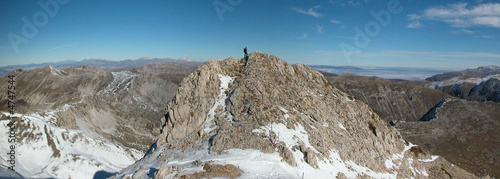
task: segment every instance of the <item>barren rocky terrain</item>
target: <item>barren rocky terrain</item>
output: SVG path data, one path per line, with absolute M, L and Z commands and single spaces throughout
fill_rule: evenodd
M 396 123 L 404 121 L 417 121 L 431 108 L 443 100 L 452 96 L 436 90 L 424 87 L 387 80 L 377 77 L 370 77 L 348 74 L 337 76 L 327 76 L 326 78 L 338 89 L 345 92 L 354 98 L 362 101 L 369 105 L 381 118 L 388 122 Z
M 500 104 L 492 102 L 476 102 L 463 100 L 454 98 L 446 99 L 443 105 L 435 110 L 434 118 L 426 122 L 409 122 L 401 123 L 397 125 L 398 130 L 409 140 L 436 154 L 444 157 L 455 164 L 474 173 L 479 176 L 489 175 L 495 177 L 500 177 L 500 140 Z

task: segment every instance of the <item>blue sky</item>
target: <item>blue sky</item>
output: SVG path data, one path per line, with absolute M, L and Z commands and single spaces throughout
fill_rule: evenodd
M 330 0 L 320 1 L 242 0 L 209 0 L 161 1 L 157 0 L 141 1 L 124 1 L 68 0 L 17 0 L 13 1 L 0 1 L 0 66 L 22 64 L 98 58 L 114 60 L 137 59 L 143 57 L 175 58 L 186 57 L 199 61 L 210 59 L 223 59 L 231 56 L 243 57 L 242 49 L 247 46 L 250 51 L 259 51 L 278 56 L 290 63 L 302 63 L 306 64 L 396 67 L 421 67 L 457 69 L 473 68 L 486 65 L 500 65 L 500 2 L 484 0 L 456 1 L 446 0 L 439 1 L 417 0 Z M 372 12 L 387 15 L 376 19 Z M 47 10 L 38 4 L 49 4 Z M 34 31 L 28 27 L 35 27 Z

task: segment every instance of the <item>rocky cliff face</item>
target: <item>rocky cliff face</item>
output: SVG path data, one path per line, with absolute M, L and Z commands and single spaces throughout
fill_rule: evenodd
M 85 66 L 58 68 L 50 66 L 25 71 L 21 70 L 10 73 L 16 75 L 16 110 L 17 122 L 16 126 L 17 164 L 16 170 L 25 177 L 90 178 L 98 171 L 111 173 L 116 172 L 142 156 L 155 141 L 160 132 L 160 118 L 163 114 L 166 103 L 172 99 L 179 84 L 172 81 L 166 71 L 156 70 L 156 74 L 134 71 L 122 71 L 106 72 L 95 67 Z M 11 122 L 7 117 L 7 87 L 2 87 L 0 94 L 0 101 L 3 113 L 0 112 L 1 152 L 7 153 L 9 144 L 4 133 L 8 133 L 6 125 Z M 0 84 L 7 84 L 7 76 L 2 76 L 0 80 Z M 2 158 L 0 165 L 7 166 L 6 161 Z
M 146 177 L 163 178 L 233 177 L 284 178 L 335 178 L 375 177 L 380 178 L 429 177 L 475 177 L 463 170 L 448 163 L 445 159 L 431 155 L 417 146 L 404 141 L 396 130 L 378 117 L 367 105 L 332 86 L 319 72 L 300 64 L 293 66 L 274 56 L 262 53 L 255 52 L 250 54 L 248 61 L 231 58 L 221 61 L 208 61 L 183 80 L 174 98 L 168 105 L 159 139 L 144 158 L 123 170 L 115 178 L 125 177 L 142 178 Z
M 500 104 L 492 102 L 476 102 L 463 100 L 455 98 L 451 98 L 444 101 L 437 106 L 430 110 L 425 121 L 400 123 L 396 126 L 402 134 L 412 141 L 435 154 L 441 155 L 455 164 L 474 173 L 479 176 L 489 175 L 495 177 L 500 177 L 500 142 L 500 110 Z

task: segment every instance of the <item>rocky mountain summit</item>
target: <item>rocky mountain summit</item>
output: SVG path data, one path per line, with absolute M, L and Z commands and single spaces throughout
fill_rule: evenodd
M 168 103 L 162 123 L 162 129 L 158 139 L 143 158 L 120 172 L 115 178 L 203 178 L 221 177 L 264 178 L 357 178 L 361 177 L 386 178 L 432 177 L 437 178 L 455 177 L 464 178 L 474 178 L 473 175 L 449 163 L 443 158 L 433 155 L 419 147 L 403 140 L 398 131 L 384 121 L 364 103 L 335 88 L 318 72 L 307 66 L 299 64 L 292 66 L 279 58 L 268 54 L 255 52 L 250 54 L 248 60 L 229 58 L 222 61 L 208 61 L 182 81 L 174 99 Z

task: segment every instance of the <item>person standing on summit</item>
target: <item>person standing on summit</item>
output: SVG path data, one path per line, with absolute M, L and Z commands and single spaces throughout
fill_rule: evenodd
M 244 56 L 245 60 L 249 60 L 248 59 L 247 47 L 245 47 L 243 51 L 244 51 Z

